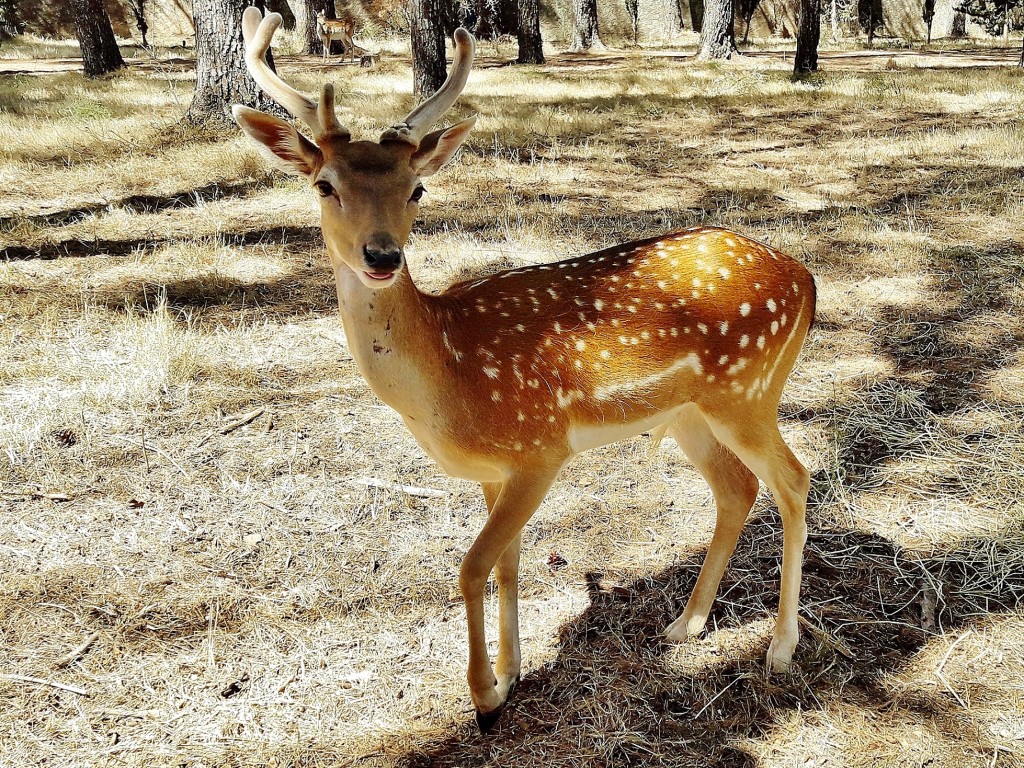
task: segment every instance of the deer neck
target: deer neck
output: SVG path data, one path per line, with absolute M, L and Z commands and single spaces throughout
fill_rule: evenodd
M 335 262 L 334 269 L 341 316 L 351 354 L 361 372 L 376 395 L 404 417 L 416 419 L 425 416 L 433 399 L 430 372 L 436 362 L 436 348 L 430 342 L 435 323 L 426 298 L 415 286 L 405 265 L 394 284 L 385 289 L 375 290 L 365 286 L 347 265 Z

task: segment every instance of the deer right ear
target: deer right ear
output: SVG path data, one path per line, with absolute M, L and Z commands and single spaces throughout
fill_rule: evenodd
M 318 147 L 302 135 L 289 123 L 284 120 L 245 106 L 235 105 L 232 109 L 233 117 L 245 134 L 256 141 L 261 152 L 274 166 L 289 173 L 309 177 L 319 169 L 324 159 Z

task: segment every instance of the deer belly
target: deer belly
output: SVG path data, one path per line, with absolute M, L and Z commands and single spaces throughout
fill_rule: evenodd
M 408 428 L 424 452 L 438 464 L 445 473 L 451 476 L 482 483 L 501 482 L 508 478 L 509 471 L 500 464 L 466 452 L 453 442 L 444 439 L 434 427 L 422 421 L 403 417 Z
M 688 407 L 684 405 L 677 408 L 657 413 L 639 420 L 628 422 L 572 423 L 568 429 L 568 441 L 570 447 L 575 454 L 594 448 L 620 441 L 651 430 L 673 421 L 683 408 Z

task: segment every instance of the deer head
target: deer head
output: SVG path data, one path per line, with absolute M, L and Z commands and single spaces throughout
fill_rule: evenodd
M 464 28 L 455 32 L 456 51 L 452 69 L 442 87 L 399 122 L 384 132 L 378 141 L 352 141 L 350 132 L 340 124 L 335 113 L 333 85 L 324 83 L 318 103 L 285 83 L 268 65 L 265 58 L 282 17 L 274 12 L 263 18 L 259 10 L 250 6 L 242 15 L 247 67 L 260 88 L 308 128 L 309 139 L 286 120 L 236 104 L 232 115 L 243 131 L 257 142 L 265 156 L 278 168 L 305 177 L 320 197 L 323 235 L 337 269 L 339 262 L 354 271 L 363 284 L 375 290 L 390 287 L 403 272 L 405 247 L 424 191 L 422 180 L 444 167 L 465 140 L 477 119 L 473 116 L 449 128 L 430 132 L 431 128 L 454 103 L 465 86 L 473 61 L 474 39 Z

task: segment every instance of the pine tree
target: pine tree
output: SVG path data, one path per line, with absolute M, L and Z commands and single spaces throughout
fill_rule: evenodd
M 734 21 L 734 0 L 705 0 L 698 57 L 703 60 L 730 59 L 738 53 L 735 40 Z
M 185 120 L 195 124 L 212 123 L 230 124 L 230 109 L 233 104 L 241 104 L 270 112 L 281 113 L 275 103 L 260 90 L 249 74 L 245 63 L 241 21 L 243 10 L 252 3 L 247 0 L 194 0 L 193 4 L 196 27 L 196 90 Z M 268 61 L 273 67 L 272 58 L 268 52 Z
M 1010 30 L 1020 28 L 1021 22 L 1019 15 L 1013 12 L 1022 7 L 1022 0 L 965 0 L 955 9 L 972 17 L 974 21 L 982 25 L 988 33 L 994 35 L 1007 34 Z
M 445 36 L 442 22 L 444 13 L 442 0 L 413 0 L 410 4 L 414 93 L 422 101 L 440 88 L 446 77 L 446 57 Z
M 800 76 L 817 70 L 818 48 L 820 37 L 820 0 L 800 0 L 799 7 L 799 22 L 796 52 L 794 60 L 794 76 Z
M 102 0 L 80 0 L 75 19 L 76 35 L 80 45 L 86 77 L 98 77 L 115 71 L 125 66 L 113 32 L 112 23 Z
M 595 50 L 604 50 L 605 46 L 601 40 L 599 32 L 596 0 L 573 0 L 572 51 Z
M 518 46 L 518 54 L 517 63 L 524 64 L 543 64 L 545 61 L 543 53 L 543 46 L 540 27 L 540 5 L 539 0 L 518 0 L 518 28 L 517 32 Z
M 0 0 L 0 40 L 7 39 L 19 35 L 24 31 L 19 17 L 17 0 Z

